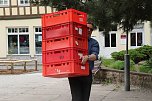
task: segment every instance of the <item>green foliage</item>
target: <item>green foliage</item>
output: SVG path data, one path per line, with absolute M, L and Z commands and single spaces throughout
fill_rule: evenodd
M 116 61 L 113 59 L 103 59 L 103 60 L 102 64 L 107 67 L 110 68 L 114 69 L 123 70 L 124 68 L 124 64 L 125 66 L 124 61 L 119 61 L 121 60 Z M 142 72 L 148 73 L 152 73 L 152 67 L 151 62 L 152 64 L 152 58 L 149 59 L 149 60 L 142 65 L 138 65 L 140 66 L 136 68 L 139 68 L 139 71 Z M 137 71 L 135 67 L 135 64 L 133 60 L 130 60 L 130 71 Z
M 139 66 L 139 71 L 142 72 L 148 73 L 152 73 L 152 57 L 150 57 L 149 60 L 148 60 L 143 64 Z
M 131 49 L 129 50 L 130 58 L 130 59 L 134 61 L 136 63 L 137 63 L 143 60 L 143 59 L 145 55 L 141 53 L 135 49 Z
M 147 59 L 147 64 L 151 69 L 152 67 L 152 57 L 150 57 L 148 61 Z
M 139 47 L 141 48 L 131 49 L 129 51 L 130 59 L 134 61 L 136 63 L 137 63 L 143 60 L 147 60 L 151 57 L 152 53 L 152 46 L 144 45 L 146 46 Z M 119 52 L 115 52 L 111 53 L 112 58 L 116 60 L 124 60 L 124 57 L 125 51 L 121 51 Z
M 121 61 L 120 60 L 116 61 L 109 66 L 109 67 L 114 69 L 123 70 L 125 65 L 124 62 L 125 61 Z M 136 71 L 135 67 L 135 63 L 131 60 L 130 61 L 130 70 L 132 71 Z
M 50 6 L 57 9 L 55 10 L 59 10 L 58 11 L 67 9 L 72 8 L 79 10 L 84 11 L 86 12 L 88 8 L 87 5 L 88 2 L 84 2 L 81 0 L 39 0 L 41 1 L 37 0 L 30 0 L 31 2 L 32 3 L 38 5 L 46 6 L 44 5 Z
M 125 32 L 133 29 L 133 26 L 137 24 L 137 22 L 142 21 L 140 22 L 150 20 L 151 22 L 152 16 L 152 5 L 150 5 L 152 2 L 151 0 L 117 0 L 92 0 L 93 7 L 94 8 L 89 11 L 89 15 L 93 15 L 91 16 L 93 20 L 99 27 L 100 28 L 105 30 L 103 31 L 109 31 L 113 26 L 113 25 L 117 24 L 121 25 L 120 28 L 122 28 Z M 90 4 L 89 7 L 91 7 Z M 95 10 L 96 9 L 98 10 Z
M 137 71 L 135 67 L 135 64 L 133 60 L 130 60 L 130 70 L 133 71 Z
M 143 45 L 145 46 L 135 49 L 141 54 L 142 54 L 146 55 L 143 57 L 143 60 L 148 60 L 152 54 L 152 46 L 147 45 Z
M 150 73 L 152 74 L 152 69 L 151 69 L 147 72 Z
M 103 59 L 103 60 L 102 64 L 107 67 L 116 61 L 113 59 Z
M 144 65 L 140 65 L 139 68 L 140 73 L 141 72 L 148 73 L 152 73 L 152 68 L 148 67 L 150 66 Z
M 61 10 L 65 9 L 72 8 L 86 12 L 89 16 L 88 15 L 89 20 L 93 21 L 99 28 L 104 29 L 105 32 L 109 31 L 113 28 L 112 27 L 118 24 L 122 26 L 119 27 L 122 28 L 125 32 L 133 29 L 133 26 L 137 24 L 137 22 L 141 21 L 152 21 L 152 0 L 112 0 L 30 0 L 33 4 L 40 5 L 45 5 L 50 6 L 57 9 L 57 10 Z
M 121 51 L 119 52 L 115 52 L 111 53 L 112 58 L 114 58 L 116 60 L 124 60 L 125 51 Z
M 124 61 L 117 60 L 119 61 L 116 61 L 109 66 L 110 67 L 114 69 L 123 70 L 124 68 Z

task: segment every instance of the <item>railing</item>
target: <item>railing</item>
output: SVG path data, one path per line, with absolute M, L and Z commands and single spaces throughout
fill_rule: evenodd
M 27 62 L 31 62 L 34 61 L 35 63 L 35 71 L 39 70 L 37 68 L 37 59 L 33 59 L 31 60 L 0 60 L 0 64 L 9 65 L 11 66 L 11 74 L 13 74 L 14 66 L 14 64 L 19 63 L 24 63 L 23 67 L 24 65 L 24 71 L 28 70 L 27 69 L 26 65 L 27 67 Z

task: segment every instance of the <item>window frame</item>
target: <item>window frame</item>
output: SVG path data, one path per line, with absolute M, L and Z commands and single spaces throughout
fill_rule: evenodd
M 30 0 L 28 0 L 28 2 L 29 3 L 25 4 L 25 0 L 24 0 L 24 4 L 21 4 L 21 0 L 18 0 L 18 5 L 21 6 L 30 6 Z
M 36 49 L 36 43 L 35 38 L 36 40 L 36 35 L 40 35 L 40 33 L 42 37 L 42 27 L 40 26 L 34 26 L 34 41 L 35 53 L 37 55 L 42 55 L 42 51 L 41 50 L 41 54 L 37 54 Z M 41 28 L 41 32 L 36 32 L 36 28 Z
M 108 47 L 106 47 L 105 42 L 105 34 L 104 37 L 104 47 L 107 48 L 116 48 L 117 46 L 117 31 L 111 31 L 107 34 L 109 35 L 109 40 L 110 46 Z M 116 43 L 116 46 L 114 47 L 112 47 L 111 41 L 112 43 L 111 36 L 112 34 L 116 35 L 116 41 L 115 39 Z
M 130 47 L 134 48 L 143 46 L 144 44 L 144 34 L 142 30 L 137 30 L 133 31 L 129 33 L 130 35 L 129 34 L 130 40 Z M 136 43 L 134 44 L 136 44 L 135 46 L 132 46 L 131 43 L 131 33 L 135 33 L 136 40 L 135 41 Z M 137 40 L 138 36 L 137 38 L 137 33 L 141 33 L 142 37 L 142 41 L 141 46 L 138 46 L 137 44 L 138 44 L 137 42 L 138 38 Z
M 7 4 L 4 4 L 4 0 L 3 0 L 3 4 L 0 4 L 0 7 L 6 7 L 10 5 L 9 2 L 10 4 L 10 0 L 7 0 Z
M 28 35 L 29 36 L 29 27 L 7 27 L 6 29 L 7 29 L 7 55 L 29 55 L 30 54 L 30 44 L 29 44 L 29 53 L 28 54 L 22 54 L 20 53 L 20 42 L 19 42 L 20 35 Z M 17 46 L 18 49 L 17 52 L 18 52 L 18 54 L 9 54 L 9 46 L 8 45 L 9 43 L 8 43 L 8 37 L 9 35 L 17 35 L 17 44 L 19 45 Z M 19 28 L 28 28 L 28 32 L 23 32 L 23 33 L 21 33 L 19 32 Z M 17 32 L 14 32 L 14 33 L 10 33 L 8 31 L 9 28 L 11 28 L 11 29 L 14 28 L 14 29 L 17 29 Z M 31 40 L 29 39 L 29 41 Z M 29 43 L 30 43 L 30 42 Z

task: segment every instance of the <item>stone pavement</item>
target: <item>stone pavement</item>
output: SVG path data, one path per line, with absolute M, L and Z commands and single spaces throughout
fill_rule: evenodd
M 42 77 L 41 73 L 27 73 L 29 74 L 11 75 L 0 75 L 0 101 L 71 101 L 71 98 L 69 86 L 67 78 L 54 78 Z M 152 101 L 152 92 L 144 89 L 141 89 L 137 87 L 131 87 L 131 91 L 125 91 L 124 92 L 123 87 L 119 87 L 111 84 L 106 85 L 98 84 L 93 84 L 92 88 L 90 101 Z

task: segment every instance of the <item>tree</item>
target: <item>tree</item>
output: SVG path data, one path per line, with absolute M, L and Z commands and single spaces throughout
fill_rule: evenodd
M 106 31 L 110 30 L 115 25 L 121 25 L 121 29 L 122 27 L 124 31 L 129 30 L 129 31 L 133 29 L 133 26 L 137 24 L 137 22 L 147 21 L 151 21 L 152 19 L 152 0 L 30 0 L 33 4 L 42 5 L 47 5 L 57 9 L 58 10 L 62 10 L 72 8 L 86 12 L 89 16 L 89 20 L 92 20 L 98 27 L 103 29 Z
M 58 9 L 58 11 L 67 9 L 72 8 L 83 11 L 86 11 L 86 7 L 85 2 L 86 4 L 85 0 L 30 0 L 31 2 L 31 3 L 39 5 L 45 5 L 50 6 L 54 8 L 56 8 L 57 11 Z

